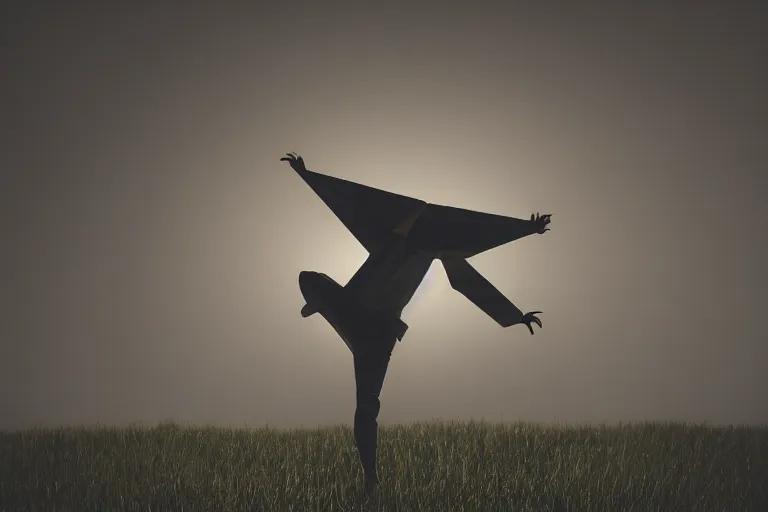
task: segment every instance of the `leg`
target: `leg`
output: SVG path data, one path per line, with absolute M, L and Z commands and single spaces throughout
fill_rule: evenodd
M 365 476 L 366 486 L 369 490 L 378 483 L 376 464 L 377 426 L 377 418 L 380 408 L 379 396 L 381 391 L 395 340 L 391 342 L 380 340 L 371 340 L 379 343 L 372 343 L 355 351 L 354 358 L 357 403 L 354 424 L 354 434 Z

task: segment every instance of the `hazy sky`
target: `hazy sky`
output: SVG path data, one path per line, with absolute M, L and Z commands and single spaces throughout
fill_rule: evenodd
M 532 337 L 524 326 L 503 329 L 450 287 L 440 264 L 436 262 L 403 317 L 410 329 L 393 354 L 382 396 L 382 424 L 438 418 L 575 422 L 655 420 L 768 423 L 768 280 L 762 262 L 768 260 L 768 120 L 765 26 L 758 4 L 666 8 L 590 7 L 585 3 L 517 8 L 506 2 L 379 3 L 378 7 L 279 2 L 238 9 L 181 6 L 79 7 L 72 3 L 15 2 L 0 13 L 3 104 L 0 161 L 0 428 L 58 424 L 156 422 L 297 426 L 353 422 L 354 372 L 349 351 L 321 316 L 301 319 L 300 270 L 323 271 L 344 285 L 367 256 L 363 248 L 280 157 L 289 150 L 303 154 L 310 169 L 434 202 L 511 216 L 553 212 L 552 232 L 512 243 L 471 259 L 474 266 L 524 311 L 542 310 L 544 327 Z

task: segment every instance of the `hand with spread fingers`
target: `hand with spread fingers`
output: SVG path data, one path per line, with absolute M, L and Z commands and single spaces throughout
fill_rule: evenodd
M 282 161 L 287 161 L 294 170 L 298 172 L 306 171 L 305 164 L 303 158 L 294 152 L 285 154 L 287 155 L 279 160 Z
M 533 336 L 534 332 L 532 325 L 534 323 L 541 328 L 542 326 L 542 321 L 535 315 L 543 313 L 540 311 L 535 311 L 524 314 L 519 323 L 526 325 Z
M 531 216 L 530 221 L 534 227 L 534 233 L 542 234 L 549 230 L 548 226 L 551 221 L 552 214 L 541 215 L 537 212 L 534 217 L 532 213 Z

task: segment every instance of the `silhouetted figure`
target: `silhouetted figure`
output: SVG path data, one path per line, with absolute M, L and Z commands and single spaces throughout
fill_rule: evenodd
M 526 220 L 433 204 L 307 170 L 302 157 L 290 152 L 283 158 L 318 195 L 368 251 L 369 257 L 345 286 L 341 286 L 325 274 L 307 271 L 299 272 L 299 285 L 306 302 L 301 311 L 303 318 L 319 312 L 336 331 L 353 354 L 356 385 L 355 438 L 366 480 L 365 489 L 370 492 L 378 482 L 376 463 L 377 419 L 380 408 L 379 397 L 392 351 L 397 340 L 402 340 L 408 326 L 399 318 L 434 260 L 441 259 L 452 286 L 504 327 L 522 323 L 534 335 L 533 324 L 543 326 L 537 311 L 524 314 L 465 260 L 469 257 L 529 235 L 548 231 L 551 215 L 532 215 Z

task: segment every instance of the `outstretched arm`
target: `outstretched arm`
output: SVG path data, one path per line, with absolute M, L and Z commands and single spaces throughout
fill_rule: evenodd
M 295 153 L 288 153 L 279 160 L 288 163 L 365 248 L 370 253 L 374 253 L 393 240 L 396 230 L 407 234 L 409 226 L 405 221 L 414 216 L 415 212 L 424 208 L 425 203 L 417 199 L 389 192 L 320 173 L 307 169 L 303 158 Z
M 463 258 L 444 258 L 442 262 L 448 276 L 450 284 L 454 289 L 462 294 L 503 327 L 507 327 L 518 324 L 525 324 L 531 333 L 534 334 L 532 323 L 542 327 L 541 321 L 536 315 L 542 313 L 538 311 L 523 314 L 521 310 L 517 307 L 489 282 Z
M 431 203 L 420 214 L 408 236 L 412 243 L 421 250 L 436 252 L 449 257 L 468 258 L 502 245 L 538 233 L 545 233 L 551 220 L 551 215 L 532 215 L 531 219 L 510 217 Z

